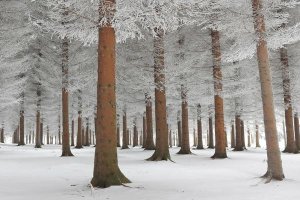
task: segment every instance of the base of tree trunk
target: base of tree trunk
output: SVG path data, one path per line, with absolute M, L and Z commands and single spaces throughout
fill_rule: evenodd
M 129 149 L 129 147 L 127 146 L 123 146 L 122 145 L 121 150 L 124 149 Z
M 263 176 L 260 177 L 266 179 L 266 183 L 272 182 L 270 181 L 272 180 L 276 180 L 281 181 L 285 178 L 284 174 L 279 175 L 275 176 L 274 174 L 270 173 L 269 169 Z
M 212 156 L 210 157 L 213 159 L 221 159 L 228 158 L 226 153 L 216 153 Z
M 180 149 L 180 151 L 176 153 L 179 154 L 191 154 L 193 153 L 189 150 L 191 149 Z
M 78 149 L 82 149 L 84 147 L 82 146 L 75 146 L 74 148 Z
M 41 145 L 35 145 L 34 149 L 35 148 L 42 148 Z
M 244 151 L 246 149 L 243 147 L 236 147 L 232 150 L 235 151 Z
M 20 143 L 16 146 L 24 146 L 26 144 L 24 143 Z
M 154 146 L 148 146 L 143 149 L 145 150 L 155 150 L 157 148 Z
M 71 151 L 63 151 L 61 157 L 69 157 L 74 156 Z
M 150 158 L 146 159 L 148 161 L 160 161 L 164 160 L 166 161 L 171 160 L 170 154 L 168 153 L 164 153 L 156 151 L 154 153 Z
M 199 145 L 195 148 L 199 150 L 201 149 L 205 149 L 204 148 L 203 146 L 199 146 Z
M 119 145 L 117 145 L 117 147 L 122 147 Z
M 214 149 L 216 147 L 212 146 L 208 146 L 208 149 Z
M 129 179 L 126 178 L 120 170 L 121 169 L 117 169 L 115 173 L 109 174 L 108 176 L 102 177 L 93 177 L 91 181 L 92 186 L 94 187 L 105 188 L 115 185 L 122 185 L 127 183 L 131 183 Z
M 286 153 L 294 153 L 295 154 L 299 153 L 299 152 L 296 147 L 287 147 L 281 152 Z

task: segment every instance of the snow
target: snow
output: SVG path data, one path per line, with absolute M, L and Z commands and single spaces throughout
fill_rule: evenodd
M 300 154 L 282 154 L 283 164 L 286 179 L 280 182 L 276 181 L 266 184 L 258 177 L 265 173 L 266 167 L 266 153 L 264 149 L 249 148 L 243 152 L 228 151 L 229 159 L 219 160 L 209 159 L 214 151 L 210 149 L 202 150 L 193 150 L 193 155 L 177 155 L 179 148 L 170 148 L 171 156 L 174 162 L 156 162 L 144 161 L 154 152 L 136 148 L 125 150 L 119 150 L 119 162 L 121 170 L 133 183 L 127 185 L 130 187 L 116 186 L 105 189 L 91 188 L 89 182 L 92 178 L 94 147 L 89 147 L 82 149 L 71 149 L 76 157 L 60 157 L 61 147 L 54 145 L 48 145 L 40 149 L 34 149 L 32 145 L 21 147 L 0 144 L 0 188 L 1 200 L 51 200 L 55 199 L 60 200 L 94 199 L 101 200 L 148 200 L 152 199 L 167 200 L 228 200 L 250 200 L 254 199 L 265 200 L 293 199 L 299 196 L 300 175 L 299 171 L 300 161 Z

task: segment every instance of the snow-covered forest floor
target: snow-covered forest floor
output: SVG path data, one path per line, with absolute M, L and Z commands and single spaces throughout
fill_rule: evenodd
M 27 145 L 23 147 L 19 147 L 12 145 L 0 145 L 0 200 L 76 200 L 82 199 L 87 200 L 91 199 L 110 200 L 148 200 L 152 199 L 167 200 L 241 200 L 268 200 L 297 199 L 300 194 L 300 175 L 299 171 L 300 159 L 300 154 L 282 154 L 283 164 L 286 179 L 281 182 L 276 181 L 266 184 L 259 177 L 266 171 L 266 153 L 264 149 L 249 148 L 243 152 L 236 152 L 228 151 L 229 159 L 221 160 L 213 160 L 209 158 L 215 150 L 193 150 L 193 155 L 177 155 L 178 148 L 171 148 L 171 155 L 174 162 L 153 162 L 145 161 L 153 152 L 137 148 L 118 151 L 120 167 L 124 173 L 133 183 L 127 185 L 130 187 L 119 186 L 106 189 L 93 189 L 89 185 L 92 176 L 94 151 L 93 146 L 82 149 L 71 149 L 76 157 L 60 157 L 61 151 L 60 146 L 52 145 L 45 146 L 41 149 L 34 149 L 32 145 Z

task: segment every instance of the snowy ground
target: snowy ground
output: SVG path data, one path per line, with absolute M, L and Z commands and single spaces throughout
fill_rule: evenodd
M 50 145 L 40 149 L 35 149 L 30 145 L 19 147 L 11 145 L 0 145 L 0 200 L 88 200 L 92 199 L 103 200 L 200 200 L 277 200 L 299 199 L 300 191 L 300 154 L 283 154 L 283 163 L 286 179 L 281 182 L 276 181 L 266 184 L 258 177 L 266 171 L 266 158 L 264 150 L 251 148 L 244 152 L 236 152 L 228 151 L 229 159 L 221 160 L 213 160 L 208 158 L 213 154 L 213 150 L 193 150 L 194 155 L 175 155 L 179 148 L 172 148 L 171 155 L 174 162 L 150 162 L 143 159 L 150 157 L 153 151 L 144 151 L 139 148 L 127 150 L 119 150 L 119 159 L 121 170 L 134 183 L 127 185 L 131 187 L 118 186 L 105 189 L 92 189 L 88 184 L 92 175 L 94 149 L 91 147 L 78 150 L 72 149 L 75 157 L 64 158 L 60 157 L 60 146 Z

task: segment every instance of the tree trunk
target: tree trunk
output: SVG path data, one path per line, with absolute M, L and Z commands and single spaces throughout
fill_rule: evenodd
M 49 136 L 50 138 L 49 133 L 49 126 L 47 126 L 47 143 L 49 146 L 50 142 L 49 140 L 50 140 Z
M 155 28 L 156 35 L 154 38 L 154 81 L 156 86 L 155 89 L 155 109 L 156 131 L 156 148 L 154 154 L 147 160 L 155 161 L 166 160 L 170 159 L 168 144 L 168 131 L 167 124 L 166 103 L 165 80 L 165 76 L 164 72 L 165 68 L 164 61 L 164 35 L 163 37 L 164 31 L 160 28 Z M 157 8 L 158 13 L 160 8 Z
M 169 130 L 169 147 L 172 148 L 173 146 L 172 141 L 173 143 L 172 138 L 172 130 Z
M 209 120 L 209 136 L 208 143 L 209 141 L 208 145 L 208 149 L 209 148 L 213 149 L 214 148 L 214 144 L 213 131 L 213 125 L 212 118 L 210 115 Z
M 246 138 L 248 139 L 247 142 L 247 147 L 251 147 L 251 134 L 249 128 L 247 131 L 248 136 L 247 134 L 248 137 Z
M 24 140 L 24 111 L 21 111 L 20 114 L 20 134 L 19 141 L 18 145 L 21 146 L 21 145 L 25 145 Z
M 62 43 L 62 119 L 62 124 L 63 128 L 62 137 L 62 155 L 60 156 L 73 156 L 70 149 L 69 124 L 69 113 L 68 88 L 68 72 L 69 52 L 69 45 L 68 38 L 64 36 Z M 59 139 L 59 144 L 60 142 L 60 137 Z
M 299 130 L 299 120 L 297 112 L 294 116 L 294 120 L 295 134 L 295 138 L 297 151 L 299 151 L 300 149 L 300 137 L 299 133 L 300 135 Z
M 41 144 L 40 133 L 40 111 L 37 111 L 36 116 L 36 131 L 35 144 L 35 148 L 41 148 Z
M 236 147 L 235 140 L 234 126 L 234 124 L 232 124 L 231 127 L 231 148 L 235 148 Z
M 280 56 L 282 67 L 282 74 L 283 84 L 284 98 L 285 116 L 286 126 L 287 142 L 286 147 L 283 152 L 290 153 L 294 153 L 298 152 L 295 141 L 294 133 L 293 120 L 293 111 L 291 103 L 291 95 L 290 86 L 289 69 L 288 58 L 287 49 L 285 48 L 280 48 Z
M 91 183 L 94 187 L 100 187 L 104 188 L 113 185 L 120 185 L 131 182 L 121 173 L 118 164 L 116 142 L 116 101 L 115 64 L 116 60 L 115 55 L 115 47 L 116 43 L 115 36 L 115 30 L 108 22 L 107 26 L 99 28 L 98 53 L 98 71 L 97 94 L 97 123 L 96 144 L 94 164 L 94 171 Z M 110 10 L 108 5 L 115 5 L 115 0 L 107 0 L 103 6 L 99 3 L 99 10 Z M 108 12 L 113 15 L 112 11 Z
M 267 151 L 268 165 L 268 169 L 265 175 L 269 180 L 273 179 L 282 180 L 284 177 L 282 166 L 281 156 L 278 141 L 274 108 L 273 100 L 272 81 L 271 72 L 270 74 L 269 58 L 267 44 L 265 37 L 266 33 L 265 28 L 264 17 L 262 11 L 262 4 L 261 0 L 252 0 L 253 13 L 254 19 L 254 27 L 259 39 L 257 43 L 257 54 L 258 64 L 261 86 L 261 93 L 263 104 L 263 109 L 265 129 L 266 141 Z
M 41 122 L 40 125 L 41 126 L 40 129 L 40 133 L 41 145 L 44 145 L 43 140 L 44 140 L 44 136 L 43 132 L 44 134 L 43 129 L 43 122 Z
M 137 129 L 136 122 L 134 122 L 133 133 L 133 147 L 138 146 L 138 133 Z
M 177 121 L 178 135 L 178 147 L 181 147 L 182 143 L 182 128 L 181 121 L 179 120 Z
M 242 139 L 242 133 L 241 124 L 241 120 L 239 115 L 236 115 L 235 118 L 236 135 L 236 139 L 234 151 L 243 151 L 244 149 Z
M 198 142 L 197 149 L 204 149 L 203 145 L 202 134 L 202 128 L 201 113 L 201 108 L 200 104 L 198 104 L 197 109 L 197 126 L 198 138 Z
M 142 142 L 143 140 L 142 144 L 142 148 L 145 148 L 147 139 L 147 126 L 146 121 L 147 123 L 146 117 L 146 113 L 144 113 L 143 118 L 143 129 L 142 136 L 143 134 L 142 139 L 143 139 Z M 153 142 L 153 137 L 152 140 Z
M 81 111 L 79 111 L 78 114 L 78 123 L 77 136 L 77 140 L 75 148 L 79 148 L 77 149 L 83 148 L 82 143 L 82 124 Z
M 213 65 L 214 88 L 214 92 L 215 114 L 215 134 L 216 138 L 215 153 L 212 157 L 213 158 L 227 158 L 226 147 L 226 142 L 224 127 L 224 111 L 222 92 L 223 88 L 222 81 L 221 60 L 221 55 L 220 40 L 219 31 L 213 30 L 211 30 L 212 45 Z
M 90 146 L 90 145 L 89 138 L 90 140 L 89 133 L 89 128 L 88 119 L 87 122 L 85 134 L 85 141 L 84 146 Z
M 129 148 L 128 145 L 129 136 L 127 132 L 127 118 L 126 111 L 124 111 L 123 116 L 123 132 L 122 145 L 121 149 L 127 149 Z
M 189 138 L 189 134 L 188 117 L 188 111 L 187 94 L 187 88 L 183 85 L 181 85 L 181 99 L 182 103 L 181 104 L 182 122 L 182 135 L 181 148 L 178 154 L 191 154 L 190 147 Z
M 147 137 L 146 139 L 145 150 L 155 150 L 155 147 L 153 137 L 153 127 L 152 110 L 152 103 L 151 96 L 149 96 L 146 92 L 145 96 L 146 112 L 146 128 L 147 132 L 146 137 Z
M 120 126 L 118 122 L 117 127 L 117 147 L 121 147 L 120 142 Z
M 245 140 L 245 133 L 244 122 L 245 121 L 241 120 L 241 131 L 242 145 L 244 149 L 246 149 Z
M 256 125 L 256 148 L 260 148 L 261 147 L 260 144 L 260 140 L 259 142 L 260 138 L 259 129 L 258 125 Z
M 74 146 L 74 119 L 72 119 L 71 126 L 71 146 Z

